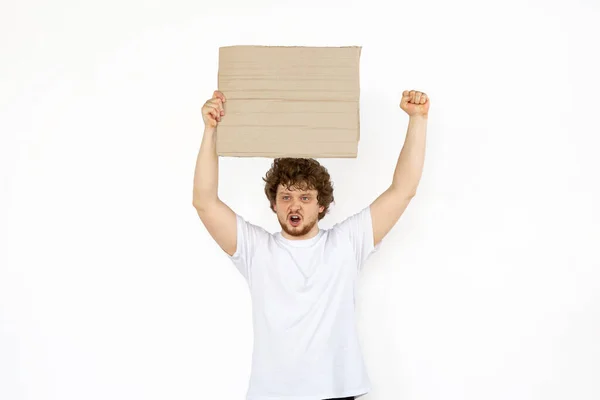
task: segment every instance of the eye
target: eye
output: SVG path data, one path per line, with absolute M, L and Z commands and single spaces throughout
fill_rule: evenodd
M 289 198 L 289 196 L 285 195 L 286 196 L 282 196 L 283 201 L 284 200 L 288 200 Z
M 309 199 L 309 198 L 310 197 L 306 196 L 301 197 L 306 201 L 310 200 Z

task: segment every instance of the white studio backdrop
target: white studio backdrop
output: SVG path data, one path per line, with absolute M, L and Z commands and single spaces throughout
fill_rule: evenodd
M 597 154 L 600 143 L 598 55 L 600 4 L 592 1 L 424 2 L 380 2 L 339 1 L 171 2 L 114 1 L 104 2 L 2 2 L 0 10 L 0 400 L 243 399 L 250 371 L 252 336 L 250 297 L 245 282 L 203 227 L 192 205 L 193 172 L 202 134 L 201 106 L 216 88 L 219 46 L 240 44 L 320 46 L 361 45 L 361 140 L 357 159 L 320 159 L 333 176 L 336 202 L 320 226 L 326 228 L 362 208 L 388 187 L 405 136 L 408 118 L 398 106 L 402 90 L 424 90 L 431 98 L 425 168 L 417 196 L 360 276 L 357 321 L 373 389 L 365 400 L 525 400 L 600 399 L 600 161 Z M 220 197 L 238 213 L 273 232 L 280 227 L 269 209 L 261 181 L 272 160 L 220 158 Z

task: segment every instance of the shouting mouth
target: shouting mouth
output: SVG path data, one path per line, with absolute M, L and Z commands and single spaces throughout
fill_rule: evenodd
M 300 226 L 302 219 L 299 215 L 295 214 L 288 216 L 289 223 L 294 227 Z

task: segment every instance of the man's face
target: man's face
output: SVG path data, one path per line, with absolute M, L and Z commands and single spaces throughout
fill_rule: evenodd
M 274 207 L 280 224 L 285 233 L 294 239 L 301 239 L 310 233 L 314 233 L 318 228 L 317 225 L 319 213 L 325 209 L 319 205 L 317 199 L 318 192 L 315 190 L 300 190 L 296 188 L 288 188 L 280 184 L 277 190 L 277 194 Z

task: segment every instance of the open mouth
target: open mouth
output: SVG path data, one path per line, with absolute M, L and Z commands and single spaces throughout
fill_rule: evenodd
M 298 215 L 292 215 L 290 216 L 289 217 L 289 221 L 292 226 L 296 227 L 300 225 L 301 221 L 301 217 Z

